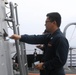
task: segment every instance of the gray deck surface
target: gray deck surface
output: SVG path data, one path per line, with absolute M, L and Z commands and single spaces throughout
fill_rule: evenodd
M 65 69 L 66 74 L 76 74 L 76 67 L 70 67 L 68 68 Z M 30 68 L 29 70 L 28 68 L 28 73 L 39 73 L 39 70 Z M 14 74 L 16 75 L 20 75 L 20 73 L 16 71 L 14 71 Z

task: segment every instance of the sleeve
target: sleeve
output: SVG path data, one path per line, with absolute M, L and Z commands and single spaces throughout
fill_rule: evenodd
M 30 35 L 24 34 L 26 35 L 21 35 L 21 39 L 20 40 L 21 42 L 25 42 L 31 44 L 43 44 L 47 42 L 48 40 L 48 35 L 47 34 L 45 35 Z
M 56 45 L 57 45 L 56 51 L 56 55 L 53 59 L 46 62 L 44 62 L 45 68 L 45 69 L 50 70 L 58 69 L 59 68 L 63 67 L 66 62 L 68 54 L 69 46 L 68 41 L 65 39 L 60 38 L 60 40 L 59 38 Z

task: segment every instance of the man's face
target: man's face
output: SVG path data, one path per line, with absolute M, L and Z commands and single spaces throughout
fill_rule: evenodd
M 48 17 L 45 22 L 46 30 L 50 32 L 53 26 L 53 22 L 50 21 Z

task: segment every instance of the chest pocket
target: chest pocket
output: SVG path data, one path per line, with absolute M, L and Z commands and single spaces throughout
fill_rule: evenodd
M 55 38 L 51 37 L 50 38 L 47 45 L 49 47 L 53 47 L 54 43 L 54 39 Z

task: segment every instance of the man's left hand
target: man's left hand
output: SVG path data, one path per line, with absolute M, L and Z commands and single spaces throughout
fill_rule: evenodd
M 43 65 L 45 63 L 42 62 L 40 63 L 36 65 L 35 64 L 35 68 L 37 68 L 39 70 L 43 70 L 42 64 Z

